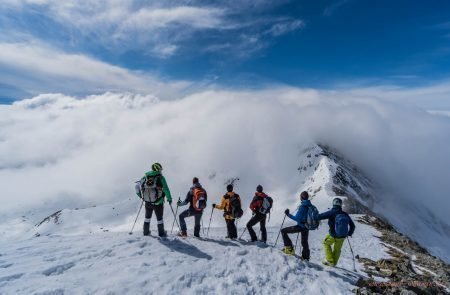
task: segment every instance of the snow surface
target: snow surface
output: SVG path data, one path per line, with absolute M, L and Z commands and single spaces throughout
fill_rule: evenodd
M 305 263 L 293 256 L 286 256 L 281 253 L 282 242 L 281 236 L 275 249 L 263 245 L 224 239 L 226 228 L 211 228 L 208 238 L 203 240 L 190 237 L 184 240 L 172 235 L 165 239 L 141 236 L 141 222 L 132 236 L 125 231 L 71 234 L 54 234 L 21 240 L 2 241 L 0 248 L 0 294 L 293 294 L 350 294 L 359 276 L 364 274 L 359 270 L 363 267 L 357 263 L 358 274 L 353 272 L 352 257 L 347 242 L 343 248 L 339 268 L 324 267 L 320 262 L 324 257 L 321 242 L 327 232 L 327 226 L 321 226 L 319 230 L 310 233 L 311 262 Z M 378 259 L 387 256 L 377 238 L 378 232 L 369 226 L 357 223 L 357 232 L 351 240 L 355 255 Z M 275 241 L 279 228 L 269 227 L 269 244 Z M 188 226 L 192 230 L 192 220 L 188 220 Z M 290 235 L 294 242 L 297 235 Z

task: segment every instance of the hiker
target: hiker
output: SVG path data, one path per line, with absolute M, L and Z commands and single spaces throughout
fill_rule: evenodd
M 302 260 L 306 260 L 309 261 L 310 257 L 310 251 L 308 242 L 309 230 L 306 226 L 308 211 L 309 207 L 312 206 L 310 201 L 308 192 L 304 191 L 300 195 L 301 204 L 300 205 L 295 216 L 294 216 L 289 213 L 289 209 L 285 209 L 285 214 L 291 219 L 297 222 L 297 225 L 293 226 L 286 227 L 281 230 L 282 237 L 284 242 L 284 248 L 282 249 L 283 253 L 290 255 L 294 255 L 295 253 L 292 242 L 288 235 L 292 233 L 301 233 L 301 238 L 302 252 L 301 256 Z
M 328 219 L 329 230 L 329 234 L 327 234 L 323 242 L 325 253 L 325 259 L 323 262 L 324 265 L 333 266 L 337 265 L 340 255 L 342 246 L 347 236 L 352 236 L 355 229 L 355 225 L 351 218 L 347 213 L 342 210 L 342 200 L 339 198 L 335 198 L 332 203 L 333 207 L 332 209 L 319 215 L 319 220 Z M 333 244 L 335 246 L 332 248 Z
M 187 229 L 185 219 L 186 217 L 195 216 L 194 237 L 200 237 L 200 223 L 204 207 L 206 209 L 207 194 L 206 192 L 199 182 L 199 178 L 195 177 L 193 179 L 193 185 L 190 189 L 184 201 L 179 200 L 177 203 L 178 206 L 183 206 L 189 203 L 190 205 L 188 209 L 182 212 L 179 216 L 181 231 L 178 235 L 184 238 L 187 237 Z
M 159 163 L 155 163 L 151 166 L 152 170 L 145 173 L 144 177 L 136 184 L 136 194 L 145 201 L 145 217 L 143 225 L 143 236 L 150 236 L 150 221 L 154 210 L 157 221 L 158 234 L 161 238 L 167 236 L 164 226 L 163 214 L 164 210 L 164 199 L 166 198 L 170 205 L 172 203 L 172 199 L 170 191 L 164 176 L 162 174 L 163 166 Z
M 267 233 L 265 225 L 266 223 L 266 214 L 269 213 L 273 203 L 273 199 L 269 196 L 264 193 L 262 185 L 258 185 L 256 189 L 255 195 L 252 201 L 249 206 L 253 213 L 254 213 L 252 217 L 246 225 L 248 230 L 251 237 L 251 241 L 253 242 L 257 241 L 257 237 L 255 232 L 252 227 L 258 223 L 260 223 L 261 237 L 261 241 L 265 243 L 267 242 Z
M 222 197 L 220 205 L 212 204 L 212 207 L 219 210 L 224 210 L 224 216 L 227 227 L 227 237 L 225 238 L 236 239 L 237 237 L 237 230 L 235 222 L 236 218 L 240 218 L 242 216 L 243 212 L 241 207 L 241 203 L 240 196 L 233 191 L 233 184 L 228 184 L 226 188 L 228 192 Z

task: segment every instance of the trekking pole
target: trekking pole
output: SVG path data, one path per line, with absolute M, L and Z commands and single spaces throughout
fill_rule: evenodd
M 132 235 L 133 230 L 136 223 L 141 210 L 144 203 L 144 202 L 143 198 L 138 212 L 135 220 L 131 230 L 129 233 L 129 235 Z
M 176 222 L 180 232 L 181 232 L 181 229 L 177 220 L 176 221 L 176 216 L 173 210 L 173 208 L 171 204 L 169 204 L 172 212 L 174 216 Z
M 177 205 L 175 213 L 175 217 L 172 225 L 171 232 L 172 233 L 173 232 L 173 228 L 175 223 L 177 213 L 179 206 Z M 181 200 L 179 196 L 179 202 Z
M 296 251 L 298 240 L 299 236 L 299 232 L 297 235 L 295 246 L 294 251 Z
M 210 235 L 209 234 L 209 231 L 211 223 L 213 213 L 214 209 L 214 208 L 213 206 L 211 213 L 210 219 L 208 227 L 206 236 Z
M 246 227 L 245 227 L 242 233 L 239 238 L 239 240 L 241 240 L 243 235 L 247 229 Z
M 205 235 L 205 231 L 202 216 L 201 219 L 201 225 L 203 233 L 203 235 Z
M 275 244 L 272 246 L 274 247 L 276 246 L 279 236 L 281 232 L 281 230 L 283 226 L 287 215 L 285 215 L 282 222 L 279 232 L 277 236 L 277 238 Z
M 348 237 L 347 238 L 348 244 L 349 244 L 353 259 L 353 270 L 356 272 L 357 271 L 355 265 L 355 257 L 350 243 Z

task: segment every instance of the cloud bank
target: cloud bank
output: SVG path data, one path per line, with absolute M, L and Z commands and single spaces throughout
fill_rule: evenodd
M 422 110 L 376 99 L 341 93 L 291 88 L 280 88 L 271 90 L 243 91 L 210 90 L 196 93 L 170 101 L 161 101 L 153 95 L 139 95 L 128 93 L 108 93 L 90 96 L 80 99 L 59 94 L 45 94 L 9 105 L 0 105 L 0 153 L 5 156 L 0 159 L 1 214 L 5 214 L 31 208 L 72 204 L 74 207 L 115 201 L 133 196 L 133 183 L 156 161 L 163 163 L 168 181 L 175 198 L 185 195 L 193 176 L 198 176 L 214 200 L 223 194 L 225 180 L 239 176 L 238 190 L 248 204 L 257 183 L 263 184 L 268 192 L 287 202 L 296 203 L 295 194 L 299 187 L 297 171 L 298 155 L 301 148 L 313 142 L 320 142 L 332 146 L 364 171 L 379 187 L 376 197 L 376 209 L 385 212 L 395 224 L 414 224 L 418 217 L 402 214 L 402 210 L 421 208 L 423 216 L 429 216 L 444 229 L 449 227 L 448 215 L 450 187 L 448 180 L 450 161 L 450 117 L 434 115 Z M 284 208 L 277 208 L 273 220 L 280 221 Z M 421 228 L 416 238 L 426 238 L 426 233 Z

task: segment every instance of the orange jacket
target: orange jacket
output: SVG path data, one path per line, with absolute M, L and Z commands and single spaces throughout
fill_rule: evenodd
M 215 206 L 215 208 L 220 210 L 224 210 L 225 213 L 224 214 L 225 219 L 230 220 L 236 219 L 230 215 L 231 211 L 230 204 L 230 198 L 236 193 L 232 192 L 228 192 L 223 196 L 222 197 L 221 202 L 220 204 Z

